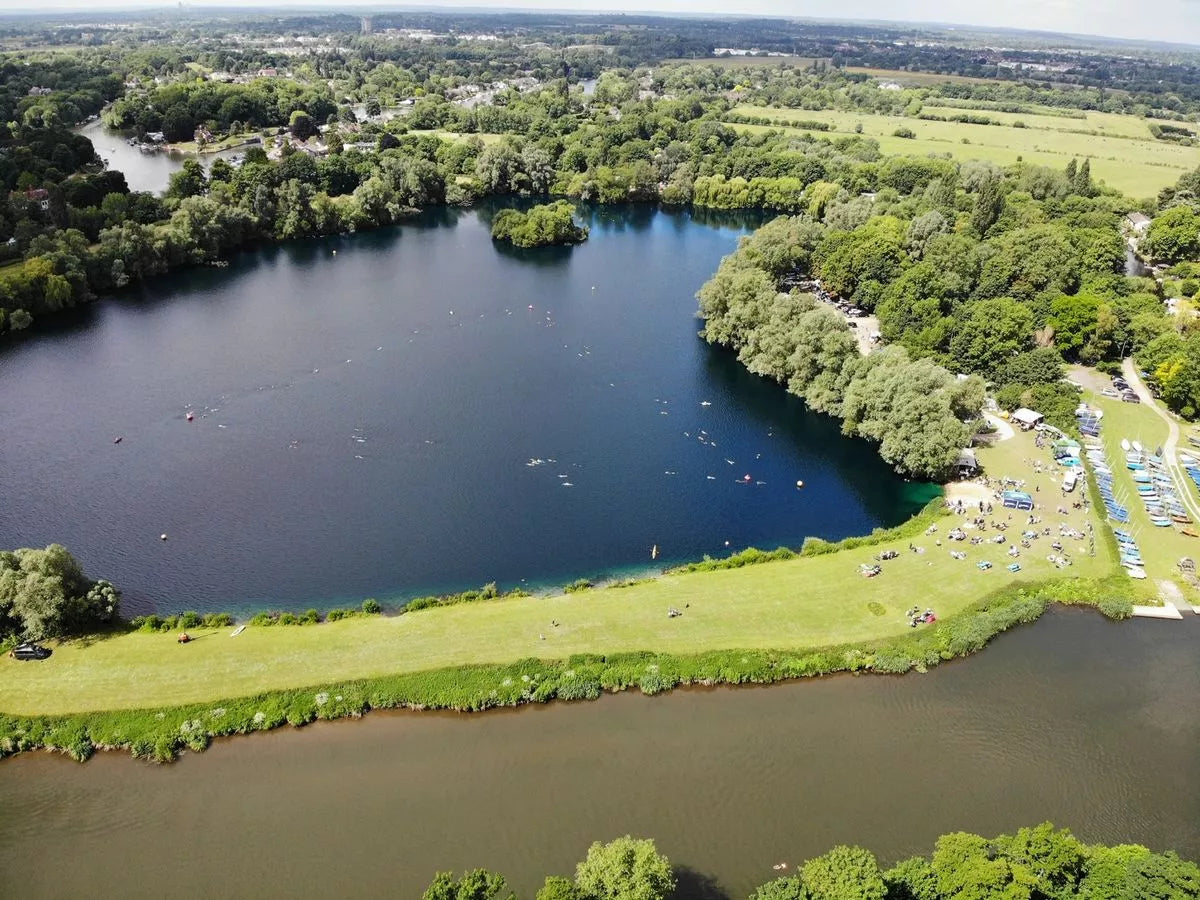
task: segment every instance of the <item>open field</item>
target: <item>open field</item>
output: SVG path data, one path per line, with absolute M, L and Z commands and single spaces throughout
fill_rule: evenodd
M 727 57 L 672 58 L 662 60 L 662 64 L 691 64 L 716 65 L 725 68 L 738 68 L 750 66 L 772 66 L 805 67 L 812 65 L 818 58 L 795 56 L 775 56 L 771 57 L 753 56 L 731 56 Z
M 358 618 L 315 626 L 250 627 L 233 639 L 227 629 L 197 632 L 194 644 L 177 646 L 174 634 L 129 633 L 61 646 L 46 664 L 27 664 L 0 657 L 0 711 L 17 714 L 46 714 L 169 706 L 328 682 L 485 663 L 508 663 L 527 658 L 564 659 L 573 654 L 648 650 L 681 655 L 732 649 L 800 650 L 900 637 L 911 632 L 904 613 L 909 606 L 932 607 L 941 618 L 951 617 L 1004 586 L 1065 575 L 1100 577 L 1112 571 L 1114 562 L 1100 541 L 1095 559 L 1087 556 L 1085 543 L 1070 542 L 1075 565 L 1062 572 L 1047 562 L 1042 547 L 1021 557 L 1022 572 L 1009 573 L 1006 546 L 937 543 L 958 520 L 939 518 L 938 532 L 830 554 L 725 570 L 665 576 L 624 588 L 595 589 L 575 594 L 483 602 L 431 609 L 390 618 Z M 1037 453 L 1028 434 L 979 453 L 992 476 L 1035 477 L 1025 460 Z M 863 578 L 857 568 L 888 547 L 901 551 L 899 558 L 884 562 L 881 577 Z M 1085 514 L 1076 510 L 1065 516 L 1039 511 L 1054 531 L 1061 520 L 1085 531 Z M 952 545 L 969 553 L 961 562 L 948 555 Z M 988 558 L 994 568 L 981 572 L 974 563 Z M 665 615 L 671 606 L 684 612 L 675 619 Z M 1055 483 L 1055 474 L 1047 473 L 1043 491 Z M 926 552 L 909 552 L 910 543 Z
M 981 159 L 1008 166 L 1022 159 L 1062 170 L 1071 159 L 1091 158 L 1092 176 L 1134 197 L 1152 196 L 1163 187 L 1174 184 L 1181 175 L 1200 166 L 1200 147 L 1185 147 L 1153 139 L 1144 120 L 1100 113 L 1086 120 L 1045 116 L 1011 116 L 1026 122 L 1028 127 L 1020 128 L 1009 125 L 981 125 L 842 111 L 787 109 L 739 105 L 732 112 L 748 116 L 763 116 L 774 120 L 817 121 L 831 124 L 832 131 L 814 134 L 855 134 L 855 126 L 862 124 L 862 133 L 879 141 L 884 154 L 944 154 L 960 160 Z M 915 139 L 894 137 L 894 132 L 902 126 L 915 133 Z M 739 130 L 766 131 L 766 126 L 735 125 Z M 965 111 L 942 107 L 940 114 L 951 115 Z M 1001 119 L 1004 114 L 979 110 L 979 114 Z M 1094 129 L 1098 134 L 1080 133 Z
M 906 86 L 923 86 L 946 83 L 973 84 L 1002 83 L 1008 84 L 1013 82 L 1002 80 L 958 75 L 879 69 L 854 66 L 848 66 L 843 70 L 848 73 L 868 75 L 883 81 L 893 81 Z

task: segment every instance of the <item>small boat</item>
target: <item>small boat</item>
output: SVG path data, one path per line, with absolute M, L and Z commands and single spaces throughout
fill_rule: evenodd
M 1140 453 L 1144 452 L 1142 445 L 1137 441 L 1132 441 L 1131 445 L 1134 451 Z
M 245 630 L 246 626 L 245 624 L 240 625 L 231 633 L 231 637 L 235 637 L 241 634 Z
M 651 555 L 652 560 L 656 560 L 659 552 L 656 544 L 652 546 Z
M 118 436 L 113 439 L 113 444 L 119 444 L 122 442 L 123 438 L 122 436 Z
M 186 414 L 186 420 L 191 423 L 194 419 L 194 413 L 190 411 Z
M 1191 537 L 1200 537 L 1200 533 L 1198 533 L 1194 530 L 1190 528 L 1183 528 L 1179 530 L 1180 534 Z
M 1120 443 L 1122 450 L 1128 452 L 1131 448 L 1130 442 L 1126 439 L 1122 439 Z
M 1129 577 L 1139 580 L 1143 580 L 1147 577 L 1144 569 L 1137 567 L 1131 567 L 1126 570 Z

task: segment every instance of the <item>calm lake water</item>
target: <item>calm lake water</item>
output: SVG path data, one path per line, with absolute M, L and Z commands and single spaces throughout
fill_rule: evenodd
M 108 168 L 118 170 L 125 174 L 127 184 L 131 190 L 159 193 L 166 189 L 171 174 L 180 169 L 185 159 L 190 158 L 186 154 L 162 152 L 145 153 L 126 143 L 127 135 L 120 131 L 106 127 L 100 119 L 72 129 L 91 140 L 96 151 L 105 162 Z M 203 155 L 200 159 L 206 170 L 216 158 L 228 158 L 245 151 L 244 148 Z
M 520 895 L 529 899 L 547 873 L 569 873 L 593 840 L 632 834 L 653 837 L 694 887 L 684 897 L 742 898 L 782 860 L 794 865 L 841 842 L 866 845 L 887 864 L 914 853 L 929 853 L 937 834 L 961 828 L 989 835 L 1050 819 L 1088 841 L 1137 842 L 1200 859 L 1200 719 L 1194 712 L 1200 689 L 1200 620 L 1110 623 L 1090 611 L 1054 610 L 1040 622 L 1001 637 L 984 653 L 921 676 L 836 678 L 759 688 L 680 691 L 658 697 L 608 696 L 595 702 L 472 715 L 400 712 L 228 740 L 164 768 L 112 753 L 80 765 L 60 756 L 28 755 L 1 762 L 0 893 L 12 896 L 231 897 L 418 897 L 436 870 L 484 866 L 504 872 Z
M 0 349 L 0 497 L 0 547 L 66 544 L 94 577 L 107 577 L 123 588 L 127 612 L 322 607 L 471 587 L 490 581 L 541 586 L 650 566 L 651 546 L 660 547 L 659 565 L 750 546 L 798 545 L 807 534 L 837 539 L 903 520 L 934 494 L 929 487 L 896 478 L 865 442 L 844 440 L 835 420 L 811 414 L 777 386 L 747 374 L 731 356 L 698 340 L 694 293 L 751 223 L 633 207 L 588 212 L 593 237 L 580 248 L 508 253 L 491 243 L 487 211 L 439 211 L 412 225 L 356 236 L 299 243 L 241 256 L 227 269 L 199 269 L 89 307 L 70 323 Z

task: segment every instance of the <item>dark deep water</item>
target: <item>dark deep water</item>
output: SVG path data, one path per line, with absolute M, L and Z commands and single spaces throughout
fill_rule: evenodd
M 730 355 L 698 340 L 694 293 L 753 222 L 635 208 L 605 208 L 589 212 L 592 239 L 577 248 L 527 252 L 498 249 L 489 238 L 487 211 L 438 211 L 411 225 L 355 236 L 298 243 L 240 256 L 226 269 L 196 269 L 94 305 L 54 330 L 0 348 L 0 548 L 63 542 L 95 577 L 107 577 L 124 590 L 126 611 L 330 607 L 374 596 L 383 601 L 497 581 L 536 586 L 648 567 L 652 544 L 663 552 L 658 564 L 755 545 L 797 544 L 807 535 L 839 538 L 903 520 L 932 495 L 931 488 L 896 478 L 866 443 L 842 439 L 836 421 L 810 414 L 779 387 L 747 374 Z
M 688 868 L 681 900 L 742 900 L 784 860 L 793 867 L 841 842 L 869 847 L 886 866 L 914 853 L 929 854 L 938 834 L 963 829 L 991 836 L 1050 819 L 1088 842 L 1134 842 L 1200 859 L 1200 720 L 1194 712 L 1200 685 L 1200 620 L 1108 622 L 1092 611 L 1053 609 L 1039 622 L 1003 635 L 977 656 L 933 669 L 928 675 L 837 677 L 758 688 L 677 691 L 653 698 L 634 693 L 578 703 L 479 714 L 395 713 L 230 739 L 168 767 L 139 762 L 122 753 L 102 754 L 82 766 L 62 756 L 31 754 L 0 762 L 0 895 L 27 897 L 419 897 L 435 871 L 487 867 L 504 873 L 521 898 L 531 899 L 547 873 L 571 874 L 591 842 L 628 834 L 652 837 L 676 865 Z

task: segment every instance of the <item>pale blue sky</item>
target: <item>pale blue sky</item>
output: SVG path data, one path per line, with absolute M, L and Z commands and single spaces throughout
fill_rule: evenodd
M 449 7 L 519 8 L 581 12 L 606 11 L 772 15 L 821 18 L 835 15 L 840 19 L 885 19 L 895 21 L 930 21 L 1080 33 L 1200 44 L 1200 0 L 1144 0 L 1135 4 L 1125 0 L 997 0 L 991 3 L 976 3 L 969 0 L 842 0 L 835 4 L 813 0 L 645 0 L 525 0 L 446 0 L 435 5 Z M 319 3 L 278 0 L 203 0 L 199 6 L 284 6 L 358 10 L 383 4 L 335 0 Z M 176 6 L 162 0 L 54 0 L 40 9 L 56 7 L 94 9 Z M 28 0 L 0 0 L 0 10 L 29 10 L 33 4 Z

